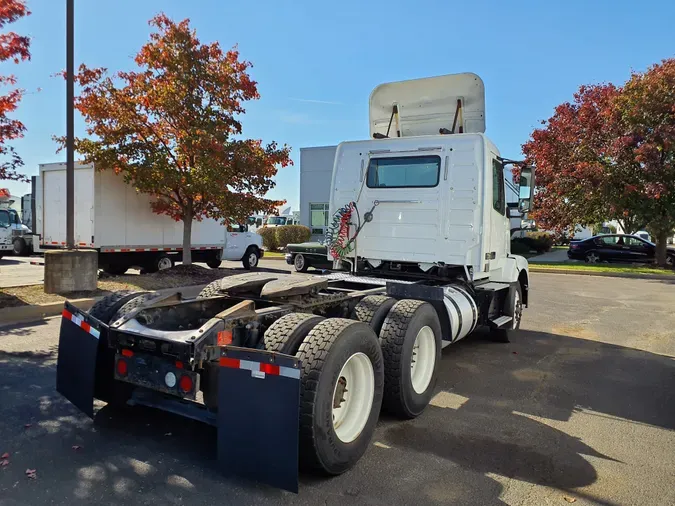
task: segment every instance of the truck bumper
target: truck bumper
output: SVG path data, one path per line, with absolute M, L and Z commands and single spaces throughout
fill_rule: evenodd
M 199 420 L 217 426 L 217 452 L 218 464 L 224 474 L 253 480 L 298 493 L 298 463 L 300 380 L 301 363 L 293 356 L 257 350 L 224 346 L 219 348 L 217 385 L 218 413 L 208 412 L 204 405 L 151 389 L 137 386 L 131 397 L 130 404 L 142 404 Z M 109 327 L 66 301 L 62 317 L 57 364 L 57 391 L 92 419 L 97 374 L 96 367 L 100 339 L 107 344 Z M 102 373 L 118 376 L 117 369 Z M 117 360 L 121 359 L 118 349 Z

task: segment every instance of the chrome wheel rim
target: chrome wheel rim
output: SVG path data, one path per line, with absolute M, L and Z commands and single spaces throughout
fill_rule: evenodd
M 257 265 L 258 258 L 255 252 L 253 252 L 249 254 L 248 258 L 248 262 L 251 267 L 253 267 Z
M 303 255 L 301 254 L 297 254 L 294 261 L 295 266 L 296 270 L 303 270 L 305 265 L 305 260 Z
M 586 255 L 586 262 L 589 263 L 597 263 L 599 259 L 599 257 L 594 253 L 590 253 Z

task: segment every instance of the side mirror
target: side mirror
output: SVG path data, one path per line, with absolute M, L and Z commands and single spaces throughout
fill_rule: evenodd
M 519 189 L 519 197 L 518 208 L 521 213 L 529 212 L 532 208 L 532 200 L 534 189 L 534 168 L 530 167 L 523 167 L 520 174 Z

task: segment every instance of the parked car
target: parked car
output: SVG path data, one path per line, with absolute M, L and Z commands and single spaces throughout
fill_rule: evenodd
M 637 262 L 644 263 L 654 262 L 656 249 L 654 244 L 634 235 L 613 234 L 596 236 L 580 241 L 571 241 L 568 251 L 568 259 L 584 260 L 588 263 L 596 263 L 600 261 L 631 263 Z M 675 249 L 668 247 L 667 260 L 669 266 L 675 265 Z
M 307 242 L 309 243 L 293 244 L 287 245 L 285 257 L 287 263 L 293 265 L 297 272 L 306 272 L 309 267 L 313 267 L 316 269 L 330 269 L 333 263 L 327 259 L 327 247 L 317 242 Z

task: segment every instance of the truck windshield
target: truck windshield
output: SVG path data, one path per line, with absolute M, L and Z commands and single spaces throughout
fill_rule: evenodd
M 394 157 L 371 159 L 368 167 L 367 184 L 368 188 L 403 188 L 432 187 L 437 186 L 439 180 L 440 166 L 440 156 L 416 156 L 414 157 Z
M 278 217 L 269 217 L 267 221 L 268 226 L 269 225 L 285 225 L 286 223 L 286 218 L 284 217 L 280 217 L 276 216 Z

